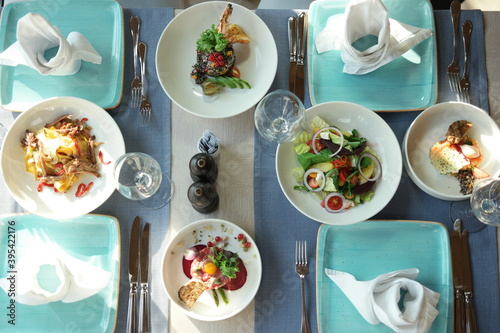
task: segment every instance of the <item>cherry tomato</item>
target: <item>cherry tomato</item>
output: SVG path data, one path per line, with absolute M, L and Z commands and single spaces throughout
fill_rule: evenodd
M 215 239 L 216 242 L 219 242 L 223 239 L 219 236 L 216 236 Z
M 228 75 L 236 78 L 240 78 L 240 75 L 241 77 L 240 71 L 237 67 L 233 66 L 229 72 Z
M 213 247 L 214 246 L 213 242 L 209 241 L 208 243 L 207 241 L 207 246 L 209 247 Z
M 241 234 L 238 234 L 237 238 L 239 239 L 237 240 L 242 240 L 246 237 L 244 235 L 240 233 Z
M 312 188 L 314 189 L 319 187 L 319 185 L 315 177 L 308 177 L 308 185 Z
M 339 178 L 344 182 L 346 182 L 348 177 L 350 174 L 350 168 L 341 168 L 339 171 Z
M 250 242 L 246 242 L 244 245 L 245 248 L 250 248 L 251 247 L 251 243 Z

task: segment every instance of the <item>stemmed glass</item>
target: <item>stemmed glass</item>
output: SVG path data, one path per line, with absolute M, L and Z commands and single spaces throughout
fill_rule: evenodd
M 116 161 L 113 173 L 115 179 L 117 183 L 117 188 L 120 193 L 127 198 L 132 200 L 136 200 L 143 205 L 149 208 L 158 209 L 166 205 L 171 199 L 173 192 L 173 185 L 170 179 L 166 173 L 162 172 L 160 165 L 154 158 L 146 154 L 137 152 L 124 154 Z
M 259 102 L 256 108 L 254 116 L 255 125 L 260 135 L 266 141 L 260 140 L 260 144 L 269 155 L 274 156 L 277 144 L 292 141 L 304 130 L 306 123 L 305 107 L 301 101 L 296 95 L 289 91 L 279 89 L 268 94 Z
M 480 230 L 487 225 L 496 226 L 500 226 L 500 178 L 495 178 L 482 181 L 474 187 L 470 200 L 470 207 L 467 201 L 455 202 L 452 205 L 450 214 L 453 222 L 457 219 L 461 219 L 464 227 L 469 232 L 475 232 Z

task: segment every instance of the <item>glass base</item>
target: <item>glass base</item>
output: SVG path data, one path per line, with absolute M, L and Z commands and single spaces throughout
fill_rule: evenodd
M 272 156 L 276 156 L 276 151 L 278 144 L 275 142 L 270 142 L 263 138 L 259 135 L 259 142 L 260 146 L 264 151 L 267 155 Z
M 144 206 L 151 209 L 159 209 L 167 205 L 170 201 L 173 195 L 174 191 L 174 187 L 172 182 L 170 178 L 166 173 L 162 172 L 162 180 L 157 192 L 147 199 L 139 200 L 139 203 Z
M 467 231 L 469 233 L 473 233 L 478 232 L 485 228 L 486 224 L 482 223 L 476 218 L 471 209 L 469 200 L 465 200 L 461 201 L 455 201 L 451 203 L 450 210 L 450 217 L 452 225 L 456 219 L 460 219 L 462 222 L 462 229 Z

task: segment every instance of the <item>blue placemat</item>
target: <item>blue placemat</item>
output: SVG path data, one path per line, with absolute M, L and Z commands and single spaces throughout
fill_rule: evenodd
M 123 133 L 127 152 L 144 152 L 154 157 L 158 161 L 165 172 L 170 176 L 171 146 L 171 112 L 170 101 L 160 85 L 156 74 L 155 57 L 157 44 L 162 32 L 174 15 L 174 8 L 156 8 L 152 9 L 124 9 L 125 35 L 125 78 L 123 99 L 119 107 L 110 111 Z M 162 273 L 162 263 L 163 259 L 162 244 L 168 230 L 170 211 L 169 205 L 157 210 L 148 209 L 138 203 L 127 199 L 116 192 L 95 213 L 108 214 L 117 217 L 121 226 L 122 255 L 120 296 L 118 318 L 116 332 L 125 332 L 128 303 L 129 286 L 128 277 L 128 261 L 130 229 L 135 216 L 140 216 L 143 222 L 150 222 L 150 239 L 151 257 L 150 262 L 151 326 L 153 331 L 161 331 L 168 326 L 168 298 L 163 288 Z M 150 127 L 141 127 L 139 111 L 130 107 L 130 88 L 133 77 L 133 62 L 132 43 L 129 25 L 131 15 L 137 15 L 141 20 L 140 40 L 147 44 L 146 72 L 148 98 L 153 108 Z
M 124 91 L 122 101 L 118 107 L 109 111 L 119 126 L 123 134 L 127 152 L 144 152 L 156 158 L 165 172 L 170 175 L 171 148 L 170 115 L 170 101 L 158 82 L 155 66 L 155 56 L 157 43 L 161 34 L 174 15 L 174 8 L 150 8 L 148 9 L 124 9 L 125 52 L 124 85 Z M 117 191 L 101 206 L 92 213 L 114 215 L 120 223 L 121 239 L 121 257 L 119 306 L 116 332 L 125 332 L 128 303 L 129 284 L 128 279 L 128 250 L 131 225 L 135 216 L 140 216 L 144 222 L 151 222 L 150 245 L 151 249 L 150 274 L 151 312 L 151 326 L 153 331 L 164 331 L 168 324 L 168 298 L 163 289 L 162 274 L 161 270 L 163 257 L 162 242 L 168 230 L 170 209 L 168 205 L 162 209 L 154 210 L 148 209 L 136 202 L 124 198 Z M 133 63 L 132 44 L 129 23 L 131 15 L 137 15 L 142 21 L 140 39 L 148 44 L 147 59 L 147 73 L 148 97 L 153 107 L 151 123 L 150 127 L 140 127 L 139 110 L 130 108 L 130 85 L 133 78 Z M 8 193 L 3 181 L 0 181 L 0 214 L 25 212 Z M 12 123 L 19 113 L 5 112 L 0 112 L 0 123 L 7 129 Z M 91 315 L 92 309 L 82 309 Z
M 320 224 L 303 216 L 292 206 L 281 192 L 275 173 L 274 158 L 263 151 L 259 143 L 260 137 L 256 131 L 255 138 L 254 190 L 256 240 L 263 255 L 263 275 L 261 287 L 256 297 L 255 332 L 293 331 L 299 329 L 301 317 L 299 278 L 294 271 L 294 252 L 295 240 L 306 239 L 311 260 L 310 273 L 307 279 L 308 309 L 312 332 L 317 330 L 315 295 L 316 291 L 315 284 L 316 265 L 315 260 L 316 238 Z M 478 326 L 480 332 L 500 332 L 498 277 L 498 263 L 496 243 L 496 228 L 487 227 L 469 237 L 471 251 Z M 414 220 L 424 220 L 445 223 L 451 231 L 451 221 L 449 216 L 450 202 L 436 199 L 421 191 L 412 181 L 404 170 L 401 182 L 397 192 L 387 207 L 373 218 L 379 219 Z M 481 11 L 462 11 L 461 21 L 468 19 L 472 21 L 474 26 L 471 44 L 472 55 L 470 71 L 470 79 L 473 84 L 472 103 L 488 111 L 487 80 L 485 61 L 483 20 Z M 281 88 L 286 90 L 288 83 L 288 46 L 287 23 L 288 17 L 299 13 L 291 10 L 257 10 L 256 12 L 266 23 L 274 35 L 278 49 L 279 62 L 277 75 L 270 90 Z M 438 91 L 438 102 L 456 100 L 456 94 L 449 92 L 446 70 L 452 56 L 451 20 L 448 10 L 435 11 L 436 36 L 438 47 Z M 405 131 L 420 111 L 411 112 L 379 113 L 388 123 L 394 131 L 401 145 Z M 305 102 L 306 108 L 311 106 L 308 93 Z

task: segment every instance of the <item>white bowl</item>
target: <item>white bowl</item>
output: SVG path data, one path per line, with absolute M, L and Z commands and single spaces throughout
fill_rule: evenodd
M 431 106 L 418 115 L 406 132 L 403 142 L 402 149 L 405 168 L 413 182 L 421 189 L 428 194 L 439 199 L 451 201 L 458 201 L 468 199 L 470 195 L 461 195 L 459 182 L 455 177 L 447 175 L 441 175 L 432 165 L 429 158 L 430 149 L 436 142 L 444 140 L 448 127 L 456 120 L 467 120 L 473 123 L 473 127 L 467 132 L 470 136 L 478 141 L 483 155 L 483 161 L 478 167 L 492 176 L 498 173 L 500 169 L 500 131 L 494 120 L 483 110 L 473 105 L 459 102 L 445 102 Z
M 114 161 L 125 153 L 125 146 L 122 134 L 114 119 L 104 109 L 89 101 L 74 97 L 56 97 L 42 101 L 19 115 L 7 133 L 1 150 L 1 168 L 6 185 L 10 193 L 22 207 L 32 213 L 52 219 L 69 219 L 86 214 L 97 208 L 108 199 L 115 189 L 115 182 L 112 176 Z M 101 177 L 97 178 L 91 175 L 85 175 L 79 176 L 79 183 L 94 183 L 90 191 L 80 198 L 75 196 L 77 185 L 73 186 L 67 193 L 56 193 L 48 188 L 37 193 L 38 183 L 35 179 L 34 175 L 26 171 L 24 160 L 25 152 L 21 147 L 21 140 L 24 136 L 27 129 L 36 132 L 58 116 L 69 113 L 73 114 L 75 118 L 88 118 L 87 124 L 92 127 L 91 134 L 95 135 L 96 141 L 104 143 L 98 149 L 103 152 L 103 158 L 111 164 L 100 164 Z
M 201 33 L 215 24 L 217 26 L 220 16 L 228 3 L 220 1 L 209 1 L 190 7 L 175 17 L 166 27 L 159 40 L 156 53 L 156 68 L 159 82 L 170 99 L 183 109 L 195 115 L 206 118 L 224 118 L 237 115 L 253 107 L 268 91 L 274 79 L 277 69 L 277 50 L 274 38 L 266 24 L 253 12 L 237 4 L 233 4 L 233 12 L 230 18 L 230 23 L 238 24 L 251 39 L 250 44 L 234 44 L 236 56 L 236 66 L 240 69 L 242 79 L 250 83 L 252 89 L 235 89 L 223 88 L 220 94 L 212 96 L 203 96 L 200 86 L 196 85 L 190 75 L 193 66 L 196 62 L 196 43 Z
M 348 131 L 355 129 L 359 132 L 360 136 L 365 137 L 369 146 L 374 150 L 380 159 L 382 167 L 382 176 L 373 187 L 375 194 L 372 200 L 366 203 L 338 213 L 330 213 L 320 206 L 320 200 L 313 194 L 295 190 L 293 186 L 298 185 L 291 172 L 292 169 L 299 166 L 293 143 L 283 143 L 278 146 L 276 157 L 276 170 L 279 183 L 283 192 L 291 204 L 305 216 L 322 223 L 338 225 L 346 225 L 361 222 L 371 218 L 386 206 L 394 195 L 399 185 L 402 172 L 402 161 L 399 144 L 394 133 L 387 123 L 376 113 L 365 107 L 357 104 L 346 102 L 328 102 L 314 106 L 306 111 L 307 121 L 307 127 L 314 117 L 318 115 L 331 125 L 343 130 Z
M 262 275 L 262 263 L 259 251 L 253 239 L 243 230 L 238 226 L 228 221 L 217 219 L 206 219 L 191 223 L 180 230 L 167 245 L 163 263 L 163 281 L 166 292 L 172 303 L 177 305 L 185 314 L 193 318 L 205 321 L 216 321 L 230 318 L 245 309 L 254 298 L 259 288 Z M 204 292 L 193 306 L 189 308 L 178 298 L 178 290 L 189 281 L 183 271 L 182 263 L 184 251 L 188 248 L 198 244 L 205 244 L 209 241 L 214 241 L 215 236 L 228 236 L 228 244 L 225 248 L 230 251 L 237 253 L 244 263 L 247 271 L 247 281 L 239 290 L 225 291 L 229 304 L 225 304 L 221 301 L 217 308 L 210 290 Z M 252 245 L 244 252 L 236 238 L 239 233 L 243 233 Z

